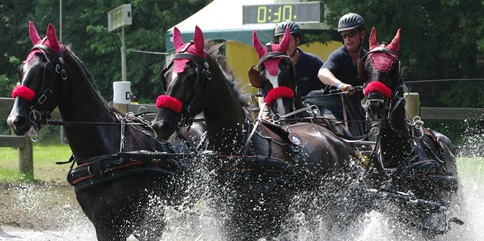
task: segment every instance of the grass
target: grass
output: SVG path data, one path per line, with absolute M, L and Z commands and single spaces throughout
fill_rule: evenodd
M 66 178 L 70 165 L 58 165 L 54 162 L 67 161 L 71 155 L 71 151 L 69 145 L 43 145 L 36 143 L 33 144 L 34 176 L 34 181 L 52 182 L 56 183 L 61 182 L 66 182 Z M 2 154 L 0 157 L 0 183 L 28 181 L 33 181 L 30 177 L 23 176 L 19 171 L 18 164 L 18 149 L 3 147 L 0 150 Z
M 474 180 L 478 182 L 479 183 L 484 183 L 484 157 L 459 157 L 457 160 L 458 169 L 459 173 L 459 176 L 465 175 L 467 179 Z
M 52 183 L 66 182 L 66 176 L 69 170 L 70 164 L 60 165 L 55 164 L 55 162 L 63 161 L 67 161 L 71 155 L 71 151 L 68 145 L 51 144 L 47 144 L 34 143 L 33 147 L 34 171 L 34 181 L 40 181 Z M 1 154 L 0 157 L 0 183 L 18 182 L 25 181 L 32 181 L 32 179 L 24 176 L 19 172 L 18 165 L 18 150 L 13 148 L 0 147 Z M 460 176 L 464 175 L 468 178 L 478 181 L 480 183 L 484 183 L 484 157 L 458 157 L 457 162 Z

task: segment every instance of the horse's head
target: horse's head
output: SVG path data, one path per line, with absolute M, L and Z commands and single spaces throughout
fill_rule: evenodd
M 287 27 L 282 40 L 279 44 L 268 44 L 264 47 L 258 37 L 255 30 L 253 32 L 252 39 L 253 45 L 259 57 L 259 64 L 252 66 L 249 70 L 249 78 L 253 86 L 260 88 L 265 99 L 265 102 L 270 108 L 273 113 L 282 115 L 294 110 L 294 105 L 296 73 L 294 63 L 291 57 L 286 54 L 291 40 L 290 29 Z
M 161 80 L 167 94 L 159 96 L 156 102 L 159 111 L 154 123 L 153 127 L 157 133 L 159 139 L 166 140 L 175 132 L 180 125 L 189 125 L 191 120 L 203 110 L 205 93 L 207 81 L 212 77 L 209 68 L 208 56 L 204 48 L 204 39 L 202 31 L 196 25 L 193 40 L 184 44 L 180 31 L 175 27 L 173 33 L 173 41 L 176 52 L 173 60 L 169 67 L 163 70 L 161 74 Z
M 398 58 L 400 35 L 400 28 L 397 32 L 390 44 L 379 44 L 376 39 L 376 31 L 374 26 L 371 31 L 369 40 L 370 46 L 368 54 L 359 61 L 358 66 L 359 77 L 366 82 L 366 86 L 364 90 L 365 95 L 367 98 L 366 110 L 368 115 L 374 120 L 387 117 L 390 106 L 390 100 L 397 96 L 397 90 L 401 87 L 400 72 L 400 62 Z
M 7 121 L 17 135 L 22 135 L 30 131 L 36 131 L 39 126 L 36 121 L 48 119 L 50 114 L 53 110 L 60 102 L 62 98 L 63 84 L 67 78 L 64 66 L 64 61 L 63 57 L 65 49 L 63 45 L 58 42 L 54 26 L 49 24 L 45 38 L 41 39 L 33 23 L 29 21 L 29 32 L 30 38 L 34 46 L 30 52 L 26 60 L 19 66 L 18 71 L 20 85 L 16 86 L 12 92 L 12 96 L 15 100 L 13 107 Z

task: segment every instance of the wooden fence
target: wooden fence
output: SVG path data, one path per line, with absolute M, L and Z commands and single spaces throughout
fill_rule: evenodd
M 10 136 L 0 135 L 0 147 L 7 147 L 18 148 L 19 151 L 18 156 L 18 166 L 20 172 L 28 177 L 33 177 L 33 153 L 32 142 L 29 136 Z
M 421 107 L 418 93 L 407 93 L 407 105 L 406 103 L 407 112 L 410 117 L 418 115 L 423 119 L 460 120 L 484 120 L 484 108 L 457 108 L 435 107 Z M 0 147 L 13 147 L 19 149 L 19 168 L 22 173 L 33 176 L 33 160 L 32 141 L 27 137 L 21 137 L 0 135 Z M 153 104 L 114 104 L 117 108 L 123 111 L 136 113 L 140 111 L 157 112 L 157 107 Z M 0 97 L 0 120 L 6 120 L 13 104 L 13 99 Z M 56 119 L 60 118 L 57 110 L 52 113 L 52 118 Z

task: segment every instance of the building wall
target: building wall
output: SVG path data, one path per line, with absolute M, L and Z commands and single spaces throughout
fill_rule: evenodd
M 227 68 L 231 68 L 234 72 L 237 77 L 242 80 L 242 86 L 247 86 L 247 91 L 250 93 L 258 93 L 254 88 L 250 87 L 250 84 L 247 73 L 250 67 L 258 63 L 258 58 L 256 53 L 253 47 L 240 42 L 232 41 L 226 41 L 225 46 L 226 59 L 227 63 Z M 319 57 L 324 61 L 328 58 L 329 54 L 334 50 L 340 47 L 342 43 L 338 41 L 332 41 L 327 44 L 324 44 L 317 42 L 301 45 L 299 46 L 303 51 L 315 54 Z

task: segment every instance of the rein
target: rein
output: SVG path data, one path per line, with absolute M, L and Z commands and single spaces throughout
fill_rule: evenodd
M 387 119 L 391 130 L 398 134 L 408 138 L 416 139 L 420 139 L 424 136 L 424 132 L 422 128 L 423 124 L 423 121 L 421 121 L 420 117 L 416 116 L 413 120 L 413 123 L 407 123 L 412 127 L 413 127 L 421 133 L 417 137 L 413 131 L 410 134 L 402 131 L 395 128 L 391 117 L 398 107 L 402 104 L 403 98 L 399 98 L 397 102 L 394 106 L 388 113 L 389 113 Z M 415 129 L 411 128 L 411 131 Z
M 68 126 L 66 127 L 73 126 L 78 126 L 97 125 L 120 125 L 118 126 L 125 125 L 146 125 L 143 123 L 119 123 L 99 122 L 88 122 L 72 121 L 52 120 L 36 120 L 35 123 L 38 124 L 48 125 L 61 126 Z

